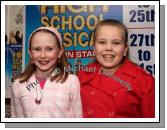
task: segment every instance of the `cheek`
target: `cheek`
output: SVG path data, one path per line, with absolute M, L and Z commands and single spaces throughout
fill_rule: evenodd
M 96 45 L 94 49 L 95 49 L 95 55 L 99 55 L 103 50 L 103 48 Z
M 116 49 L 115 50 L 115 51 L 117 55 L 122 55 L 120 56 L 124 55 L 125 49 L 126 48 L 118 48 Z
M 100 53 L 98 49 L 97 51 L 96 48 L 94 52 L 96 57 L 99 57 Z
M 41 55 L 38 53 L 36 53 L 32 51 L 30 56 L 31 56 L 32 59 L 35 59 L 39 57 Z
M 52 53 L 48 55 L 49 58 L 54 60 L 55 59 L 59 58 L 58 57 L 58 53 Z

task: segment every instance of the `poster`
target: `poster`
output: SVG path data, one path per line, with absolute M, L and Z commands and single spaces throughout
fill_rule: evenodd
M 10 117 L 11 113 L 10 106 L 10 102 L 11 92 L 10 90 L 16 77 L 22 73 L 22 65 L 23 39 L 23 10 L 24 6 L 18 5 L 12 5 L 8 6 L 5 6 L 5 46 L 5 54 L 3 55 L 5 58 L 5 117 Z
M 31 32 L 35 29 L 40 26 L 51 26 L 56 28 L 62 35 L 63 40 L 63 44 L 65 48 L 65 53 L 67 57 L 73 72 L 75 73 L 75 69 L 76 64 L 80 62 L 83 66 L 84 66 L 93 61 L 94 60 L 93 43 L 93 37 L 94 39 L 93 31 L 97 23 L 102 20 L 111 18 L 116 19 L 120 21 L 123 21 L 123 9 L 121 5 L 89 5 L 82 5 L 84 6 L 76 5 L 61 5 L 44 6 L 46 5 L 39 6 L 33 5 L 30 5 L 26 6 L 26 31 L 25 58 L 26 56 L 25 66 L 28 62 L 28 52 L 26 51 L 28 47 L 28 39 Z
M 154 46 L 155 42 L 154 41 L 154 30 L 155 26 L 154 21 L 154 5 L 50 5 L 52 6 L 44 5 L 27 5 L 26 9 L 25 40 L 25 64 L 24 68 L 28 64 L 29 56 L 27 51 L 28 47 L 28 40 L 29 36 L 33 30 L 40 26 L 51 26 L 56 28 L 62 35 L 66 55 L 71 66 L 71 68 L 75 68 L 78 63 L 84 66 L 88 64 L 94 60 L 93 44 L 93 31 L 97 23 L 102 20 L 107 19 L 115 19 L 120 21 L 124 23 L 127 27 L 129 31 L 129 48 L 130 56 L 131 60 L 139 65 L 147 71 L 154 76 L 155 74 L 155 60 L 154 52 L 155 54 Z M 71 70 L 75 73 L 75 69 Z
M 140 5 L 130 6 L 126 5 L 128 6 L 123 6 L 123 23 L 128 27 L 129 33 L 129 38 L 130 56 L 131 60 L 138 64 L 139 65 L 149 73 L 154 76 L 155 76 L 155 44 L 159 44 L 157 43 L 155 43 L 155 7 L 151 5 Z

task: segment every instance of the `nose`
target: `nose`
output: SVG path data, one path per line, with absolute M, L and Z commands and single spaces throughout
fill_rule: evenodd
M 112 43 L 108 42 L 107 42 L 106 46 L 106 50 L 110 51 L 114 50 L 113 49 Z
M 46 57 L 46 53 L 45 50 L 42 50 L 40 56 L 41 58 L 45 58 Z

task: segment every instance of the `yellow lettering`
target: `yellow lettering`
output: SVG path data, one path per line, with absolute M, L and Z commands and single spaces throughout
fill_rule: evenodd
M 85 21 L 83 16 L 79 15 L 75 17 L 74 20 L 74 28 L 77 30 L 82 30 L 83 29 L 85 25 Z M 80 23 L 80 27 L 77 23 L 78 20 L 82 21 Z
M 21 59 L 20 58 L 22 57 L 22 53 L 21 52 L 17 52 L 17 58 Z
M 85 32 L 81 32 L 79 35 L 78 40 L 80 45 L 83 47 L 87 46 L 89 42 L 87 41 L 89 40 L 82 40 L 83 35 L 84 36 L 87 38 L 88 38 L 88 34 Z M 83 42 L 84 41 L 86 42 Z
M 65 5 L 61 5 L 60 8 L 60 13 L 65 13 Z
M 95 5 L 79 5 L 81 6 L 77 5 L 79 6 L 69 5 L 64 6 L 66 5 L 59 5 L 61 6 L 57 5 L 53 5 L 55 6 L 49 5 L 42 5 L 41 4 L 40 9 L 41 14 L 46 14 L 48 13 L 48 9 L 53 9 L 54 13 L 54 14 L 59 13 L 65 13 L 67 8 L 71 13 L 75 13 L 90 12 L 95 12 Z M 107 12 L 109 11 L 109 7 L 108 5 L 99 6 L 102 8 L 102 12 Z
M 70 47 L 72 44 L 72 40 L 71 35 L 72 37 L 71 33 L 68 32 L 64 34 L 64 40 L 63 45 L 66 47 Z
M 78 46 L 77 45 L 77 34 L 78 33 L 74 32 L 74 47 Z
M 54 13 L 54 14 L 59 13 L 59 6 L 58 5 L 52 6 L 48 5 L 50 6 L 42 5 L 41 4 L 40 9 L 41 14 L 47 14 L 48 10 L 49 9 L 53 9 Z
M 92 32 L 90 40 L 89 46 L 93 46 L 94 44 L 94 32 Z
M 70 12 L 74 13 L 78 13 L 87 12 L 87 6 L 86 5 L 82 6 L 78 6 L 81 8 L 74 8 L 74 6 L 72 5 L 67 5 L 67 9 L 68 8 Z
M 41 15 L 42 14 L 46 14 L 46 10 L 47 10 L 45 5 L 41 5 L 40 8 Z
M 49 17 L 45 16 L 44 15 L 41 19 L 41 23 L 45 26 L 50 26 L 50 23 L 49 25 L 50 21 Z
M 86 21 L 86 22 L 88 29 L 93 30 L 94 30 L 95 27 L 98 22 L 98 20 L 97 16 L 93 15 L 89 15 Z M 91 19 L 93 19 L 94 23 L 92 26 L 90 23 Z
M 64 20 L 66 20 L 64 15 L 63 17 L 62 15 L 62 30 L 65 30 L 65 25 L 68 25 L 69 28 L 67 29 L 71 30 L 72 28 L 72 16 L 69 16 L 67 21 Z
M 60 21 L 60 18 L 58 16 L 54 16 L 51 20 L 51 27 L 54 27 L 55 26 L 57 30 L 60 28 L 60 24 L 55 24 L 54 25 L 55 21 Z

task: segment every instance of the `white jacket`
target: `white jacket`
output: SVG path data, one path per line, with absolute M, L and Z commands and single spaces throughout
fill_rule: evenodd
M 77 118 L 82 117 L 82 107 L 80 95 L 80 84 L 78 79 L 76 75 L 69 74 L 68 78 L 67 79 L 64 83 L 58 83 L 54 81 L 51 82 L 50 79 L 47 79 L 44 86 L 43 91 L 40 87 L 40 86 L 35 77 L 35 75 L 32 75 L 28 82 L 20 83 L 19 84 L 19 80 L 16 80 L 13 85 L 12 90 L 12 104 L 11 102 L 12 117 L 17 117 L 22 118 L 20 117 L 33 118 Z M 38 105 L 35 101 L 36 97 L 37 98 L 41 99 L 41 103 L 39 104 Z

